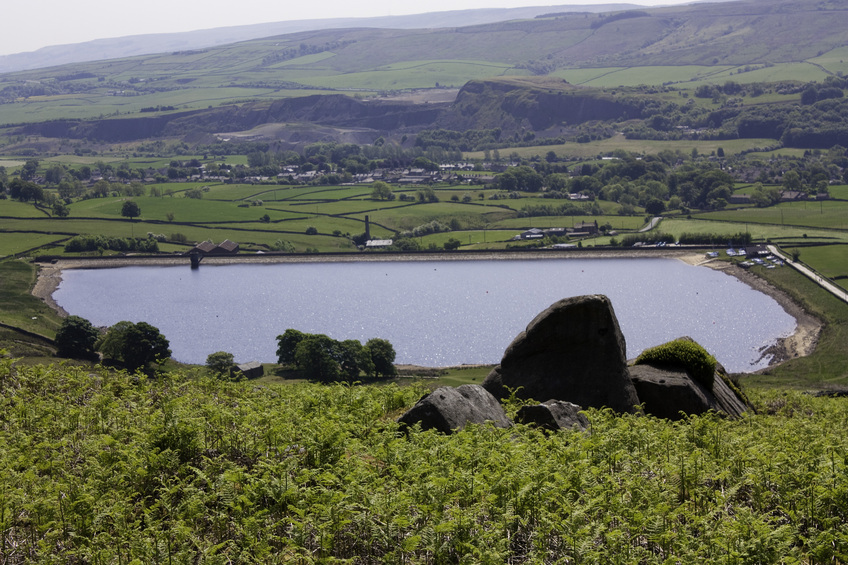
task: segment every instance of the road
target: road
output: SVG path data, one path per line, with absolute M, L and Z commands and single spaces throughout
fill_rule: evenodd
M 662 217 L 653 217 L 647 225 L 639 230 L 639 232 L 646 232 L 651 230 L 655 228 L 658 223 L 662 220 Z
M 826 290 L 842 300 L 848 303 L 848 293 L 840 287 L 832 283 L 815 272 L 802 263 L 794 261 L 779 251 L 775 245 L 768 245 L 769 251 L 774 255 L 782 259 L 788 264 L 818 284 Z

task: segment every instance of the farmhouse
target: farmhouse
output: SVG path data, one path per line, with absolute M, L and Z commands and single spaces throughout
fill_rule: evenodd
M 752 202 L 751 196 L 747 194 L 731 194 L 728 200 L 728 203 L 733 204 L 751 204 Z
M 787 202 L 805 200 L 808 198 L 808 193 L 800 191 L 785 190 L 780 192 L 780 198 L 781 202 Z
M 579 222 L 575 224 L 573 228 L 574 232 L 583 232 L 590 235 L 596 235 L 599 233 L 599 229 L 597 221 L 591 222 Z
M 236 365 L 231 371 L 231 373 L 241 372 L 246 378 L 251 379 L 258 378 L 264 376 L 264 369 L 261 363 L 255 361 Z

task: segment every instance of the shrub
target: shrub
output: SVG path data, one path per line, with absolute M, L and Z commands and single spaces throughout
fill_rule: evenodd
M 651 364 L 661 366 L 683 367 L 691 377 L 708 388 L 712 389 L 717 362 L 715 358 L 706 351 L 702 346 L 687 338 L 681 338 L 643 351 L 636 359 L 635 364 Z

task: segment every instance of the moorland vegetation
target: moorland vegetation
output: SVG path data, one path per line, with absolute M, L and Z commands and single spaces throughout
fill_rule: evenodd
M 449 436 L 413 429 L 402 435 L 394 419 L 435 383 L 465 384 L 484 378 L 488 368 L 433 370 L 438 379 L 395 378 L 391 344 L 381 338 L 362 344 L 288 330 L 279 336 L 279 369 L 257 381 L 232 378 L 232 354 L 218 352 L 204 369 L 168 361 L 168 339 L 147 323 L 122 322 L 104 333 L 75 317 L 64 319 L 31 294 L 39 260 L 108 258 L 130 255 L 176 258 L 202 241 L 238 241 L 242 253 L 292 256 L 337 254 L 522 252 L 529 249 L 559 253 L 678 246 L 699 252 L 770 243 L 845 289 L 848 278 L 848 116 L 845 9 L 837 2 L 756 0 L 599 14 L 549 14 L 534 20 L 436 30 L 324 30 L 207 49 L 0 74 L 0 347 L 9 350 L 0 360 L 0 554 L 9 562 L 158 563 L 379 562 L 618 562 L 839 563 L 848 561 L 846 399 L 802 392 L 839 393 L 848 383 L 848 305 L 790 268 L 751 265 L 749 271 L 781 289 L 824 323 L 815 351 L 739 380 L 757 411 L 732 422 L 712 414 L 675 421 L 589 409 L 590 433 L 547 433 L 520 425 L 505 431 L 475 425 Z M 695 365 L 710 364 L 709 354 L 677 346 Z M 392 241 L 384 250 L 366 248 L 368 240 Z M 379 384 L 357 384 L 379 373 Z M 522 403 L 506 399 L 511 414 Z

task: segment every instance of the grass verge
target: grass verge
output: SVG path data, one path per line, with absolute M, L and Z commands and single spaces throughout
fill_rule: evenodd
M 811 355 L 790 360 L 782 364 L 743 378 L 742 383 L 748 387 L 776 387 L 780 388 L 823 389 L 848 386 L 848 305 L 793 269 L 782 268 L 769 270 L 757 269 L 758 275 L 788 294 L 808 312 L 820 318 L 824 323 L 815 352 Z

